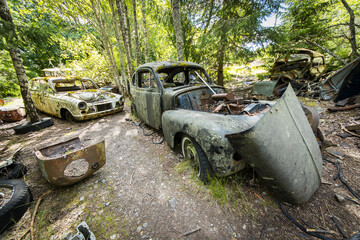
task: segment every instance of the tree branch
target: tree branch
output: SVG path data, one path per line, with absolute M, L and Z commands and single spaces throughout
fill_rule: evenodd
M 347 64 L 347 61 L 344 60 L 337 55 L 333 52 L 317 43 L 314 41 L 309 40 L 301 36 L 299 37 L 303 39 L 306 41 L 306 42 L 321 49 L 323 51 L 327 53 L 335 58 L 345 65 Z

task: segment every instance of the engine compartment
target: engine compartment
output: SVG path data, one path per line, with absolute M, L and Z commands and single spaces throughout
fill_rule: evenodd
M 212 93 L 211 89 L 205 88 L 203 89 L 198 89 L 186 92 L 181 94 L 177 96 L 176 101 L 176 107 L 181 109 L 185 109 L 197 111 L 209 112 L 218 114 L 233 115 L 240 115 L 245 114 L 250 116 L 255 115 L 261 112 L 269 110 L 271 106 L 267 103 L 262 103 L 257 100 L 251 99 L 247 99 L 237 98 L 231 93 L 227 93 L 222 89 L 215 89 L 216 94 Z

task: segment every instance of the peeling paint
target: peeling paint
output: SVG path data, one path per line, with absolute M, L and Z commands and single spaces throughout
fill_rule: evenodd
M 31 86 L 30 90 L 35 107 L 41 111 L 61 118 L 65 118 L 71 114 L 71 117 L 78 121 L 92 119 L 119 112 L 124 108 L 124 99 L 121 95 L 107 92 L 100 90 L 96 84 L 91 79 L 79 77 L 38 77 L 31 80 Z

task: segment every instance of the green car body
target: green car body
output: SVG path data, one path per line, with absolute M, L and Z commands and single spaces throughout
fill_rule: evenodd
M 198 64 L 187 62 L 156 62 L 142 65 L 135 70 L 130 87 L 130 92 L 133 98 L 133 109 L 139 118 L 151 127 L 158 129 L 162 128 L 166 142 L 172 147 L 180 143 L 183 136 L 190 136 L 201 148 L 205 154 L 214 174 L 221 176 L 226 176 L 241 170 L 246 164 L 250 164 L 274 189 L 279 188 L 279 196 L 286 201 L 293 203 L 302 203 L 308 200 L 320 185 L 322 166 L 321 154 L 314 135 L 302 109 L 291 87 L 278 102 L 254 102 L 240 99 L 226 100 L 214 100 L 215 95 L 223 95 L 227 92 L 223 88 L 214 84 L 204 69 Z M 291 144 L 291 134 L 297 144 Z M 234 107 L 242 111 L 235 111 L 230 108 Z M 265 172 L 264 167 L 272 170 Z M 275 126 L 276 121 L 282 124 Z M 283 149 L 276 148 L 279 144 Z M 290 184 L 293 180 L 297 183 Z M 278 144 L 270 144 L 278 141 Z

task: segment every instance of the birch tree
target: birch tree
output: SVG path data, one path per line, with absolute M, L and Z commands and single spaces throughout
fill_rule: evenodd
M 132 0 L 133 10 L 134 26 L 135 34 L 135 38 L 136 56 L 137 66 L 139 66 L 141 61 L 140 60 L 140 48 L 139 41 L 138 26 L 137 17 L 137 13 L 136 8 L 137 10 L 136 1 L 137 0 Z
M 119 22 L 121 27 L 121 31 L 124 45 L 125 49 L 127 64 L 128 68 L 128 72 L 131 77 L 133 70 L 131 62 L 131 51 L 130 40 L 128 24 L 128 20 L 124 3 L 122 0 L 116 0 L 117 10 L 118 8 Z
M 113 26 L 115 34 L 116 39 L 118 46 L 119 57 L 121 69 L 121 75 L 126 87 L 126 92 L 129 93 L 128 85 L 128 81 L 127 77 L 124 63 L 123 59 L 122 46 L 119 31 L 119 25 L 118 21 L 119 17 L 116 10 L 115 9 L 114 4 L 114 0 L 109 0 L 109 4 L 111 9 L 113 20 Z
M 147 32 L 146 15 L 146 9 L 145 0 L 142 0 L 142 16 L 143 24 L 144 44 L 145 58 L 145 62 L 146 64 L 149 60 L 148 44 L 147 39 Z
M 5 37 L 10 55 L 14 66 L 19 83 L 20 87 L 21 94 L 24 102 L 25 110 L 29 117 L 32 123 L 40 121 L 37 111 L 31 98 L 31 95 L 29 89 L 27 77 L 25 73 L 25 69 L 21 58 L 20 51 L 17 45 L 18 37 L 16 32 L 11 14 L 6 0 L 0 0 L 0 17 L 3 22 L 4 20 L 3 27 L 4 32 L 6 32 Z

